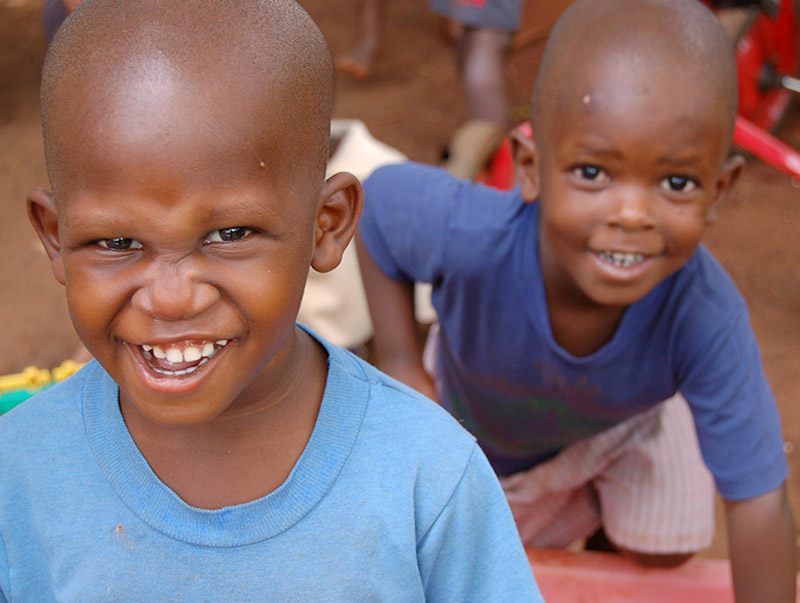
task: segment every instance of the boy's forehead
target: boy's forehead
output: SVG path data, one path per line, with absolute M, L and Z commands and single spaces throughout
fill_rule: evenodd
M 222 154 L 237 148 L 270 147 L 307 124 L 287 124 L 293 109 L 289 87 L 278 77 L 263 77 L 256 81 L 232 70 L 209 68 L 193 70 L 183 69 L 162 53 L 142 54 L 122 59 L 113 72 L 91 74 L 70 88 L 48 124 L 55 132 L 54 139 L 60 139 L 69 146 L 94 145 L 103 147 L 103 153 L 145 145 L 156 145 L 179 152 L 194 153 L 204 149 Z
M 654 49 L 637 53 L 624 45 L 609 45 L 600 52 L 586 54 L 583 59 L 572 64 L 569 69 L 569 77 L 563 78 L 555 89 L 556 102 L 550 103 L 549 110 L 555 110 L 560 116 L 592 114 L 598 111 L 613 112 L 648 111 L 647 104 L 655 98 L 664 97 L 672 99 L 675 104 L 697 109 L 705 106 L 716 109 L 716 114 L 725 115 L 719 108 L 726 101 L 719 86 L 708 83 L 707 73 L 686 65 L 682 58 L 673 54 L 667 49 Z
M 48 55 L 42 83 L 42 108 L 48 164 L 53 179 L 79 144 L 111 147 L 97 153 L 119 151 L 138 145 L 156 145 L 184 153 L 224 151 L 231 145 L 257 153 L 279 140 L 289 154 L 299 155 L 323 167 L 332 98 L 332 72 L 327 46 L 310 18 L 291 0 L 245 0 L 235 3 L 207 1 L 106 0 L 84 4 L 60 31 Z
M 648 110 L 640 104 L 655 95 L 665 95 L 678 105 L 714 108 L 720 120 L 732 124 L 736 105 L 735 66 L 731 44 L 717 19 L 696 0 L 639 0 L 633 3 L 622 0 L 577 0 L 557 25 L 545 52 L 534 90 L 533 111 L 535 125 L 540 132 L 557 117 L 561 119 L 600 110 Z

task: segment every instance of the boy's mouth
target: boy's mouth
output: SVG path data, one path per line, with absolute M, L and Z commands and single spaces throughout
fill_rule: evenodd
M 627 268 L 639 265 L 649 257 L 640 253 L 600 250 L 593 251 L 594 255 L 604 262 L 617 267 Z
M 151 369 L 158 374 L 170 377 L 178 377 L 193 373 L 204 365 L 229 343 L 229 339 L 221 339 L 214 342 L 206 341 L 191 341 L 167 344 L 144 344 L 137 346 L 141 351 L 143 357 Z

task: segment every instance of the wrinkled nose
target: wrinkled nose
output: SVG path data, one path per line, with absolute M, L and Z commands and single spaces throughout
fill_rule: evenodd
M 609 225 L 628 230 L 650 229 L 655 225 L 651 211 L 651 201 L 648 193 L 643 187 L 633 186 L 626 186 L 616 190 L 614 207 L 609 217 Z
M 156 319 L 168 321 L 186 320 L 200 315 L 214 305 L 221 298 L 217 287 L 201 280 L 199 271 L 193 266 L 191 261 L 185 260 L 174 262 L 159 262 L 152 266 L 144 282 L 133 295 L 132 302 L 135 308 Z

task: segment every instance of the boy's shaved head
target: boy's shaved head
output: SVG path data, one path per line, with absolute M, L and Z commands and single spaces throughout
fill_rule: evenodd
M 698 0 L 576 0 L 562 16 L 551 35 L 544 53 L 535 84 L 532 105 L 533 126 L 539 140 L 549 122 L 557 123 L 560 112 L 573 110 L 578 102 L 587 112 L 603 103 L 596 95 L 596 89 L 603 83 L 600 78 L 611 76 L 616 80 L 609 85 L 629 88 L 634 95 L 648 86 L 648 81 L 661 81 L 669 77 L 677 84 L 685 84 L 700 91 L 715 103 L 732 130 L 737 98 L 735 61 L 731 42 L 719 20 Z M 681 103 L 680 93 L 676 92 L 675 103 Z
M 238 438 L 230 420 L 214 423 L 224 415 L 248 422 L 254 417 L 258 440 L 284 422 L 296 431 L 301 420 L 310 437 L 325 383 L 326 363 L 323 351 L 295 322 L 310 268 L 326 273 L 336 267 L 357 226 L 363 197 L 357 179 L 344 172 L 326 178 L 333 81 L 332 60 L 320 30 L 294 0 L 87 0 L 55 36 L 45 63 L 42 87 L 42 113 L 49 174 L 53 190 L 35 189 L 28 196 L 28 214 L 51 260 L 55 277 L 65 286 L 71 318 L 85 346 L 119 385 L 119 406 L 132 435 L 152 442 L 172 426 L 205 425 L 200 436 L 214 442 L 213 430 Z M 257 482 L 244 498 L 265 494 L 258 459 L 246 471 Z M 210 508 L 233 504 L 216 498 Z
M 729 156 L 736 111 L 737 87 L 733 47 L 719 20 L 697 0 L 575 0 L 559 21 L 548 42 L 534 88 L 532 104 L 535 142 L 518 135 L 516 149 L 522 193 L 527 201 L 540 201 L 539 250 L 549 307 L 593 308 L 609 329 L 592 344 L 571 340 L 580 355 L 596 351 L 615 331 L 625 308 L 639 301 L 691 259 L 714 212 L 742 169 L 742 158 Z
M 47 53 L 42 82 L 42 110 L 48 166 L 56 197 L 61 178 L 81 171 L 75 164 L 76 139 L 91 146 L 93 141 L 80 124 L 111 130 L 123 143 L 157 139 L 165 145 L 173 144 L 172 135 L 191 119 L 249 130 L 241 135 L 252 148 L 252 155 L 262 156 L 265 148 L 281 148 L 281 168 L 303 167 L 323 181 L 332 101 L 333 75 L 329 51 L 320 31 L 303 9 L 292 0 L 87 0 L 62 27 Z M 197 147 L 218 143 L 213 127 Z M 187 151 L 174 141 L 176 152 Z

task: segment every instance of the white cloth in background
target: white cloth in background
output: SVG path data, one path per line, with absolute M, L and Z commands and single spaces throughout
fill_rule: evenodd
M 309 326 L 331 342 L 344 347 L 351 348 L 364 343 L 372 336 L 372 327 L 354 244 L 352 242 L 345 251 L 340 266 L 328 273 L 310 271 L 298 317 L 299 321 Z M 328 163 L 327 176 L 343 171 L 350 172 L 362 181 L 374 170 L 383 165 L 406 161 L 406 157 L 399 151 L 373 138 L 362 121 L 348 119 L 334 119 L 331 123 L 331 140 L 335 150 Z M 435 319 L 435 313 L 430 303 L 430 285 L 417 284 L 416 303 L 418 321 L 429 323 Z

